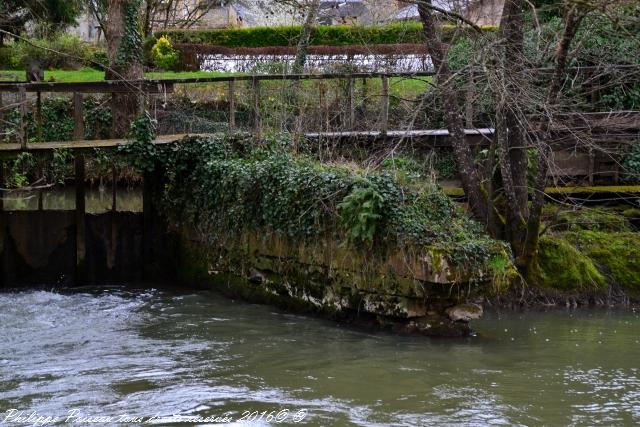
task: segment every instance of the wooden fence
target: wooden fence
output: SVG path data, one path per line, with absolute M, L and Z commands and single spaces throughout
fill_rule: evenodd
M 228 102 L 226 106 L 228 131 L 233 132 L 239 130 L 236 119 L 238 88 L 239 83 L 247 84 L 250 92 L 249 110 L 251 130 L 257 137 L 263 133 L 261 103 L 262 82 L 277 81 L 331 80 L 338 81 L 346 88 L 344 109 L 340 111 L 342 127 L 339 131 L 326 130 L 306 132 L 307 137 L 335 140 L 348 139 L 376 140 L 389 138 L 418 140 L 432 142 L 434 146 L 448 146 L 448 131 L 441 129 L 394 129 L 390 127 L 390 78 L 427 79 L 433 76 L 433 72 L 410 73 L 297 74 L 289 75 L 245 75 L 198 78 L 130 81 L 108 81 L 77 83 L 45 82 L 30 83 L 20 82 L 0 82 L 0 121 L 6 109 L 18 107 L 19 111 L 19 123 L 17 133 L 18 146 L 13 145 L 10 150 L 24 150 L 35 147 L 27 142 L 35 137 L 27 134 L 28 94 L 35 98 L 34 120 L 36 125 L 36 141 L 42 141 L 42 93 L 70 93 L 74 120 L 73 140 L 84 140 L 85 130 L 83 106 L 83 97 L 88 94 L 139 93 L 143 96 L 172 94 L 178 85 L 190 85 L 224 84 Z M 616 112 L 577 113 L 560 116 L 554 122 L 554 131 L 560 136 L 558 140 L 577 141 L 579 135 L 602 136 L 603 141 L 616 144 L 638 138 L 640 130 L 640 111 L 620 111 Z M 595 174 L 608 175 L 617 183 L 618 175 L 617 154 L 608 148 L 599 153 L 594 151 L 592 147 L 576 147 L 568 143 L 571 149 L 554 149 L 557 168 L 552 172 L 558 176 L 588 176 L 591 183 Z M 355 82 L 360 79 L 367 81 L 377 80 L 379 92 L 375 94 L 379 116 L 375 127 L 363 130 L 355 130 L 355 109 L 356 103 Z M 473 125 L 473 112 L 466 111 L 467 137 L 472 144 L 486 145 L 492 139 L 493 129 L 487 128 L 476 129 Z M 640 67 L 636 66 L 609 67 L 616 72 L 632 72 L 636 78 Z M 603 67 L 584 67 L 571 71 L 577 73 L 602 73 Z M 112 147 L 120 142 L 103 140 L 92 145 Z M 7 93 L 14 93 L 17 102 L 3 104 Z M 534 70 L 540 74 L 547 74 L 553 70 L 544 68 Z M 47 149 L 55 148 L 56 143 L 47 143 Z M 84 141 L 79 146 L 89 146 L 92 142 Z M 323 92 L 317 95 L 322 103 Z

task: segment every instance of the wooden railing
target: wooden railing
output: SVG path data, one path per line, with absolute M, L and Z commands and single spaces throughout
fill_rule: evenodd
M 346 101 L 345 116 L 346 130 L 352 130 L 355 121 L 354 112 L 355 100 L 354 79 L 381 79 L 380 106 L 381 113 L 379 131 L 385 134 L 389 128 L 389 79 L 393 77 L 404 78 L 421 78 L 434 76 L 433 72 L 403 73 L 301 74 L 273 75 L 242 75 L 199 78 L 185 78 L 153 80 L 82 82 L 35 82 L 31 83 L 21 82 L 0 83 L 0 116 L 2 112 L 3 93 L 17 93 L 17 102 L 20 106 L 20 124 L 17 138 L 25 149 L 28 140 L 26 124 L 26 118 L 28 114 L 27 103 L 27 93 L 36 93 L 36 106 L 35 117 L 38 141 L 42 139 L 42 93 L 73 93 L 74 139 L 83 139 L 84 132 L 83 113 L 83 95 L 88 94 L 139 93 L 144 95 L 155 94 L 172 94 L 176 85 L 187 85 L 221 83 L 226 83 L 229 109 L 228 114 L 228 124 L 230 132 L 236 130 L 236 91 L 238 82 L 250 82 L 252 92 L 251 113 L 254 133 L 259 134 L 261 125 L 260 96 L 261 82 L 268 81 L 336 80 L 342 80 L 346 82 L 348 97 Z

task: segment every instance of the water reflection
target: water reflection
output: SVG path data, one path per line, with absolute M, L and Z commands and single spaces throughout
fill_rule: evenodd
M 0 295 L 0 322 L 5 340 L 0 348 L 0 415 L 12 407 L 59 415 L 75 408 L 88 415 L 198 415 L 203 417 L 230 414 L 237 418 L 245 411 L 307 411 L 306 425 L 584 425 L 632 425 L 640 422 L 640 378 L 636 359 L 640 346 L 637 341 L 638 315 L 628 312 L 568 312 L 490 315 L 477 324 L 479 337 L 462 340 L 432 340 L 357 332 L 322 320 L 280 313 L 266 306 L 243 304 L 208 292 L 180 295 L 156 291 L 61 295 L 45 291 Z M 264 420 L 254 425 L 271 425 Z
M 75 207 L 75 188 L 71 186 L 42 191 L 42 208 L 45 210 L 73 210 Z M 94 188 L 87 189 L 85 198 L 86 210 L 89 213 L 103 213 L 112 210 L 112 188 L 108 187 Z M 4 210 L 37 210 L 39 205 L 39 200 L 40 194 L 36 191 L 31 192 L 14 192 L 3 195 Z M 142 189 L 138 188 L 118 187 L 116 193 L 116 211 L 138 212 L 142 212 Z

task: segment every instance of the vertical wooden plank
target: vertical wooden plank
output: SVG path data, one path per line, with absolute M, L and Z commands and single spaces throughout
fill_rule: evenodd
M 112 165 L 112 209 L 111 207 L 112 212 L 116 212 L 117 210 L 117 170 L 115 162 Z
M 589 159 L 588 174 L 588 178 L 589 186 L 593 186 L 594 182 L 594 178 L 595 160 L 595 156 L 593 152 L 590 148 L 589 153 Z
M 231 133 L 235 132 L 236 125 L 235 118 L 236 111 L 235 102 L 235 81 L 231 79 L 228 83 L 228 90 L 229 112 L 229 132 Z
M 363 76 L 362 81 L 362 94 L 361 98 L 362 100 L 361 109 L 363 121 L 368 131 L 369 125 L 366 120 L 367 120 L 367 111 L 368 93 L 367 78 Z
M 261 139 L 261 126 L 260 101 L 260 81 L 254 75 L 252 80 L 253 98 L 253 117 L 254 135 L 257 140 Z
M 355 90 L 353 77 L 349 76 L 347 79 L 347 110 L 346 115 L 347 119 L 346 122 L 348 131 L 353 131 L 355 123 Z
M 74 123 L 73 140 L 84 140 L 85 129 L 83 117 L 83 95 L 80 93 L 73 93 L 73 105 Z
M 75 157 L 75 187 L 76 191 L 75 198 L 76 241 L 76 283 L 84 282 L 86 278 L 85 271 L 86 251 L 85 202 L 85 160 L 84 155 L 78 154 Z
M 0 125 L 4 125 L 4 109 L 3 96 L 3 92 L 0 91 Z
M 28 138 L 27 131 L 27 103 L 26 90 L 24 86 L 20 86 L 18 94 L 18 101 L 20 105 L 19 109 L 20 111 L 20 123 L 18 133 L 18 138 L 22 149 L 26 151 Z
M 5 241 L 6 229 L 6 216 L 3 203 L 4 197 L 4 192 L 0 191 L 0 262 L 0 287 L 8 288 L 6 273 L 7 269 L 7 254 Z M 0 187 L 5 187 L 5 162 L 0 160 Z
M 319 97 L 319 101 L 318 106 L 319 104 L 320 122 L 320 127 L 319 132 L 328 131 L 328 128 L 324 127 L 326 123 L 324 118 L 325 106 L 325 93 L 323 81 L 319 81 L 318 83 Z
M 43 139 L 43 130 L 42 107 L 42 99 L 41 92 L 37 92 L 36 109 L 36 133 L 37 141 L 42 143 Z
M 143 278 L 150 278 L 158 274 L 159 260 L 156 258 L 161 255 L 161 251 L 158 246 L 162 240 L 158 228 L 158 215 L 154 200 L 158 193 L 163 187 L 163 173 L 158 164 L 155 164 L 152 171 L 148 170 L 144 172 L 143 181 L 143 236 L 142 247 L 143 263 L 141 273 Z
M 5 163 L 4 161 L 0 161 L 0 187 L 5 187 Z M 4 193 L 1 189 L 0 192 L 0 212 L 4 211 Z
M 381 132 L 382 136 L 386 136 L 388 130 L 389 122 L 389 80 L 387 75 L 382 75 L 382 83 L 381 106 Z

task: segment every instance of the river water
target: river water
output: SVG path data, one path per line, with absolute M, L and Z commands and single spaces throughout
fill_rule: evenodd
M 88 425 L 82 417 L 99 417 L 107 425 L 116 425 L 127 417 L 144 417 L 128 424 L 212 425 L 216 422 L 252 418 L 252 425 L 277 425 L 276 415 L 283 425 L 341 425 L 385 426 L 390 425 L 631 425 L 640 423 L 640 318 L 633 311 L 557 311 L 549 313 L 490 313 L 475 325 L 478 336 L 460 340 L 437 340 L 357 331 L 319 319 L 282 313 L 270 307 L 230 300 L 209 291 L 179 294 L 167 291 L 114 289 L 81 293 L 34 291 L 0 294 L 0 425 L 26 425 L 14 423 L 18 414 L 56 418 L 59 424 Z M 201 417 L 202 423 L 178 424 L 187 417 Z

